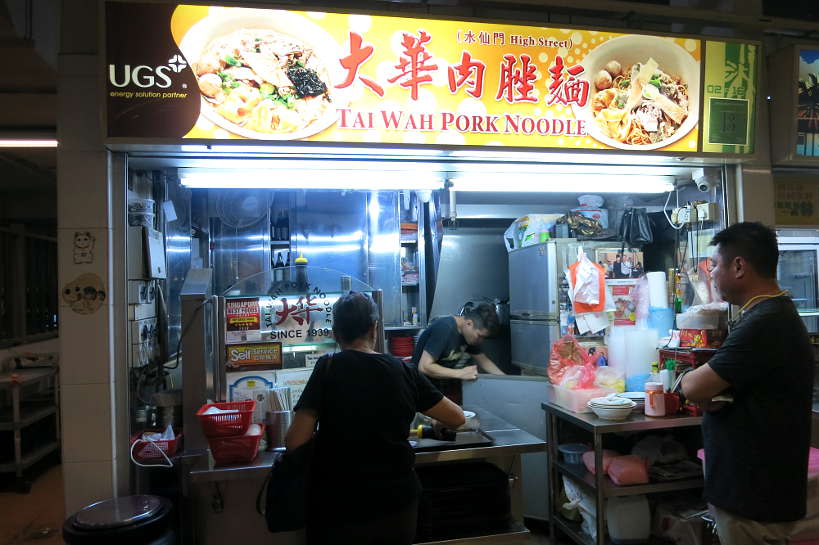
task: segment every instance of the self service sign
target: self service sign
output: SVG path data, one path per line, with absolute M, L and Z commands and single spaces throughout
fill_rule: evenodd
M 108 2 L 106 6 L 106 70 L 107 136 L 112 139 L 303 140 L 342 143 L 396 143 L 442 145 L 538 147 L 576 149 L 753 152 L 751 125 L 755 104 L 756 46 L 747 44 L 742 58 L 725 57 L 725 47 L 691 38 L 663 37 L 584 30 L 383 16 L 225 7 Z M 726 97 L 724 92 L 740 73 L 744 95 Z M 701 74 L 709 64 L 709 88 L 704 90 Z M 703 108 L 717 108 L 705 126 Z

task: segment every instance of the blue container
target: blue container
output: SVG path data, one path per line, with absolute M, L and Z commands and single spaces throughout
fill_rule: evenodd
M 649 307 L 648 324 L 648 328 L 655 330 L 660 338 L 665 337 L 669 335 L 669 330 L 673 329 L 675 316 L 673 308 L 665 308 Z
M 640 375 L 629 376 L 626 378 L 625 385 L 626 391 L 631 392 L 643 392 L 645 389 L 645 383 L 650 380 L 651 374 L 642 374 Z

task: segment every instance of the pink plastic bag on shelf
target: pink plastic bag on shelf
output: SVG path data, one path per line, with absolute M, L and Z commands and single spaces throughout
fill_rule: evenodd
M 617 452 L 612 450 L 604 450 L 602 452 L 602 458 L 603 472 L 607 474 L 612 460 L 621 455 Z M 593 474 L 595 474 L 595 452 L 593 450 L 583 453 L 582 458 L 584 464 L 587 470 Z
M 576 339 L 570 335 L 565 335 L 553 344 L 550 355 L 548 369 L 548 376 L 552 384 L 562 384 L 564 376 L 569 369 L 575 366 L 579 366 L 589 363 L 588 351 L 578 343 Z M 577 388 L 574 385 L 572 389 Z
M 633 455 L 627 455 L 625 456 L 619 456 L 612 459 L 607 472 L 612 481 L 618 486 L 623 485 L 644 484 L 649 482 L 647 466 L 647 461 L 639 456 Z

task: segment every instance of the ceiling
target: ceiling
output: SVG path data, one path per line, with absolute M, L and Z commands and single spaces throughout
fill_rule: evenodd
M 0 138 L 37 137 L 55 138 L 57 116 L 57 73 L 56 69 L 59 10 L 59 0 L 0 0 L 0 44 L 4 57 L 16 61 L 6 64 L 0 83 Z M 0 149 L 0 194 L 7 198 L 24 193 L 56 193 L 56 150 L 52 148 L 40 149 Z

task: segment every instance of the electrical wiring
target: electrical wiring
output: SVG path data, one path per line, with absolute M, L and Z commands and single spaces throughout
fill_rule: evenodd
M 181 344 L 184 337 L 190 328 L 194 320 L 193 320 L 205 305 L 212 303 L 213 299 L 212 298 L 208 298 L 195 308 L 192 314 L 191 319 L 181 331 L 179 337 L 177 344 L 175 356 L 175 363 L 171 366 L 165 364 L 165 368 L 171 370 L 178 368 L 179 364 L 179 355 L 181 351 Z
M 675 191 L 669 191 L 666 201 L 663 208 L 663 213 L 665 217 L 669 224 L 673 229 L 678 230 L 682 229 L 686 224 L 682 224 L 678 226 L 673 222 L 668 214 L 667 209 L 672 193 L 676 193 L 678 191 L 674 190 Z

